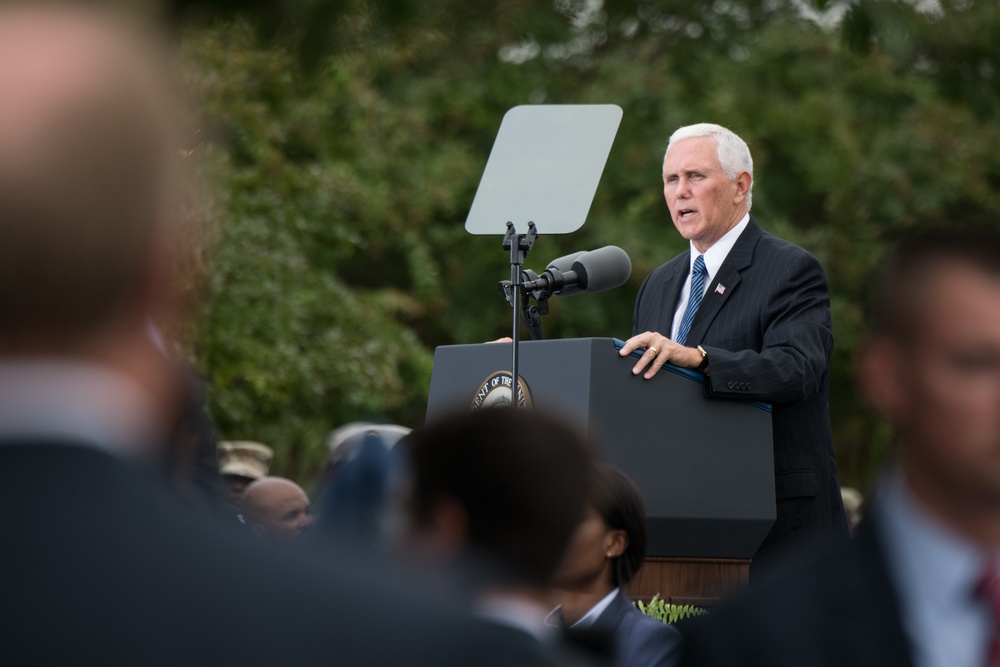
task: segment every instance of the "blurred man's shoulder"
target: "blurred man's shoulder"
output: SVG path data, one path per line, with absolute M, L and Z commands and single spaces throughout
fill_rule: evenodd
M 907 643 L 900 624 L 896 597 L 874 528 L 869 522 L 854 540 L 824 543 L 776 562 L 746 594 L 704 616 L 683 622 L 680 627 L 685 637 L 685 665 L 765 665 L 777 667 L 807 664 L 818 666 L 877 664 L 872 658 L 892 660 L 881 664 L 907 664 Z

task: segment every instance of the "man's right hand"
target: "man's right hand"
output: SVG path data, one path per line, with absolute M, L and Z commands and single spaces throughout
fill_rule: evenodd
M 657 332 L 648 331 L 628 339 L 620 351 L 621 356 L 627 356 L 634 350 L 645 347 L 645 352 L 632 369 L 633 375 L 638 375 L 646 369 L 643 377 L 648 380 L 655 376 L 663 365 L 668 362 L 680 367 L 691 368 L 697 368 L 701 365 L 703 357 L 697 349 L 683 346 Z

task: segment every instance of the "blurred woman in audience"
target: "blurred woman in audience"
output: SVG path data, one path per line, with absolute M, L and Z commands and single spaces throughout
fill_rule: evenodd
M 604 631 L 613 634 L 615 667 L 671 667 L 679 662 L 681 634 L 674 628 L 644 614 L 635 608 L 623 589 L 642 565 L 647 542 L 646 519 L 643 501 L 634 483 L 618 469 L 606 464 L 597 464 L 593 491 L 585 514 L 567 550 L 567 554 L 554 580 L 559 607 L 550 614 L 547 622 L 566 626 L 572 630 Z

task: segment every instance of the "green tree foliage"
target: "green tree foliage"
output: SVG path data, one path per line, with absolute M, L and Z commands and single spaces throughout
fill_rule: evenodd
M 679 125 L 709 120 L 737 130 L 748 141 L 755 159 L 754 213 L 765 228 L 807 248 L 821 260 L 830 277 L 836 344 L 830 409 L 843 481 L 864 487 L 874 477 L 890 434 L 862 405 L 852 382 L 852 355 L 861 334 L 868 275 L 888 240 L 921 223 L 996 219 L 1000 211 L 1000 9 L 995 3 L 943 0 L 940 3 L 783 0 L 307 3 L 279 21 L 269 13 L 240 18 L 239 11 L 186 24 L 182 51 L 191 65 L 191 81 L 204 107 L 206 138 L 193 157 L 216 186 L 208 215 L 218 242 L 204 311 L 195 345 L 198 365 L 211 380 L 212 408 L 224 437 L 251 437 L 278 447 L 278 468 L 289 474 L 312 475 L 322 465 L 322 442 L 329 428 L 349 420 L 381 416 L 408 425 L 419 425 L 426 399 L 433 349 L 442 344 L 484 341 L 508 333 L 509 312 L 495 284 L 508 276 L 507 258 L 497 238 L 467 236 L 462 226 L 504 111 L 520 103 L 619 103 L 624 117 L 586 227 L 567 237 L 541 237 L 526 266 L 543 267 L 554 256 L 611 243 L 620 245 L 632 256 L 634 277 L 622 289 L 554 302 L 545 327 L 550 337 L 630 335 L 632 302 L 641 282 L 654 267 L 686 248 L 673 229 L 660 193 L 665 138 Z M 262 15 L 282 30 L 260 31 Z

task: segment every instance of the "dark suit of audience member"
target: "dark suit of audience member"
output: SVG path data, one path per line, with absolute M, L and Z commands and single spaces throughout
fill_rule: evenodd
M 995 410 L 1000 401 L 1000 235 L 950 230 L 919 235 L 902 242 L 876 278 L 872 331 L 860 352 L 859 379 L 872 404 L 896 428 L 895 459 L 880 483 L 867 515 L 853 540 L 795 556 L 745 598 L 685 626 L 685 664 L 695 666 L 854 666 L 977 667 L 1000 662 L 1000 582 L 996 558 L 1000 548 L 1000 421 Z
M 746 144 L 730 130 L 704 123 L 675 131 L 664 159 L 664 194 L 675 226 L 692 248 L 653 271 L 640 288 L 635 305 L 632 335 L 621 354 L 643 347 L 647 350 L 635 368 L 650 378 L 665 362 L 704 371 L 706 395 L 716 398 L 759 400 L 773 404 L 773 433 L 777 520 L 754 558 L 755 571 L 785 546 L 812 541 L 830 534 L 848 535 L 837 476 L 828 411 L 831 354 L 833 341 L 828 290 L 824 272 L 817 260 L 803 249 L 763 231 L 749 213 L 752 187 L 752 160 Z
M 5 547 L 0 551 L 0 621 L 4 628 L 0 663 L 7 665 L 328 665 L 332 663 L 355 665 L 518 665 L 510 651 L 478 624 L 436 594 L 417 592 L 412 582 L 367 555 L 365 562 L 347 550 L 327 551 L 321 560 L 273 552 L 246 536 L 230 535 L 209 519 L 179 504 L 152 468 L 145 473 L 133 462 L 85 437 L 46 435 L 44 427 L 33 437 L 0 432 L 0 504 L 8 509 L 0 520 Z
M 709 616 L 687 620 L 680 624 L 686 638 L 683 665 L 749 667 L 845 667 L 906 667 L 912 664 L 908 639 L 900 622 L 898 601 L 874 527 L 869 520 L 861 524 L 852 544 L 842 543 L 834 547 L 818 546 L 822 553 L 802 554 L 773 571 L 781 581 L 769 581 L 754 589 L 746 599 L 728 608 L 713 610 Z
M 592 627 L 596 630 L 609 630 L 615 635 L 615 664 L 620 667 L 645 665 L 651 667 L 671 667 L 678 664 L 682 642 L 680 633 L 674 628 L 644 614 L 636 608 L 624 591 L 619 590 L 607 608 L 597 619 Z
M 142 33 L 121 18 L 74 5 L 15 3 L 0 8 L 0 352 L 0 665 L 371 665 L 448 665 L 505 664 L 503 648 L 483 635 L 487 627 L 377 563 L 359 560 L 343 550 L 319 560 L 274 553 L 184 506 L 163 480 L 162 460 L 183 393 L 177 374 L 148 335 L 148 321 L 170 322 L 177 303 L 172 268 L 182 263 L 177 214 L 183 180 L 176 154 L 186 133 L 174 124 L 179 104 L 166 82 L 167 64 L 151 51 L 159 36 Z

